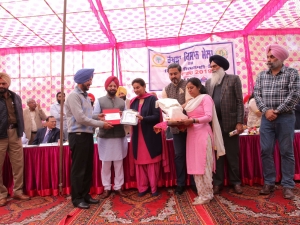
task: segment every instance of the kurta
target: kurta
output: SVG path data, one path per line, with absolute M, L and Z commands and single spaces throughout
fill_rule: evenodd
M 99 138 L 98 136 L 97 141 L 98 145 L 98 149 L 99 159 L 102 161 L 114 161 L 121 160 L 125 158 L 127 154 L 128 144 L 127 138 L 126 137 L 122 138 Z
M 157 98 L 153 96 L 148 96 L 150 97 L 145 98 L 142 106 L 139 111 L 139 99 L 134 99 L 131 104 L 130 108 L 140 112 L 140 115 L 144 118 L 138 123 L 141 125 L 132 127 L 132 135 L 131 140 L 134 158 L 137 159 L 138 150 L 139 130 L 140 127 L 143 137 L 151 158 L 155 158 L 157 156 L 162 154 L 162 141 L 161 134 L 156 134 L 153 129 L 154 126 L 161 121 L 162 116 L 159 108 L 155 108 L 155 102 Z
M 135 159 L 135 164 L 139 164 L 143 165 L 144 164 L 148 164 L 155 163 L 161 161 L 161 155 L 159 155 L 153 158 L 151 158 L 150 154 L 145 142 L 141 127 L 141 123 L 139 120 L 138 127 L 138 134 L 139 138 L 138 139 L 138 150 L 137 159 Z M 139 114 L 141 111 L 142 104 L 139 104 Z
M 126 137 L 116 138 L 101 138 L 97 137 L 99 159 L 102 161 L 112 161 L 121 160 L 125 158 L 127 154 L 128 148 L 128 142 Z M 101 111 L 99 101 L 95 101 L 95 105 L 93 115 L 98 115 Z
M 210 96 L 205 96 L 202 100 L 198 107 L 197 107 L 191 112 L 187 113 L 189 117 L 194 118 L 199 120 L 199 123 L 195 123 L 187 128 L 187 148 L 186 152 L 187 168 L 187 174 L 198 174 L 202 175 L 205 173 L 206 163 L 207 140 L 210 138 L 213 140 L 212 130 L 209 123 L 212 121 L 213 109 L 213 105 L 214 105 L 213 101 Z M 211 163 L 210 166 L 213 166 L 213 161 L 207 163 Z

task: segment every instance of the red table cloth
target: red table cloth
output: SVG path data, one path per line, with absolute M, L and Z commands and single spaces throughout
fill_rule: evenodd
M 53 195 L 55 196 L 59 194 L 59 146 L 51 146 L 49 147 L 36 147 L 24 148 L 24 192 L 31 196 L 39 195 L 42 196 Z M 259 135 L 250 136 L 240 136 L 240 172 L 242 184 L 254 185 L 255 183 L 263 185 L 262 164 L 261 166 Z M 167 142 L 168 145 L 170 165 L 170 173 L 164 173 L 162 169 L 160 173 L 159 186 L 163 186 L 167 187 L 176 185 L 176 174 L 174 162 L 174 151 L 173 142 L 169 140 Z M 68 146 L 63 146 L 63 169 L 62 186 L 64 194 L 70 194 L 71 190 L 70 176 L 71 164 L 71 152 Z M 93 179 L 91 189 L 91 194 L 101 194 L 103 190 L 101 178 L 101 162 L 98 157 L 98 148 L 95 144 L 94 153 L 94 162 Z M 5 186 L 8 187 L 9 193 L 12 195 L 13 179 L 10 162 L 7 155 L 3 167 L 3 181 Z M 131 176 L 129 170 L 129 159 L 128 156 L 124 159 L 124 189 L 136 188 L 136 178 Z M 300 134 L 295 134 L 294 144 L 295 160 L 296 161 L 294 180 L 300 180 Z M 277 143 L 274 154 L 274 159 L 277 173 L 276 182 L 280 181 L 281 177 L 280 166 L 280 155 Z M 223 184 L 228 185 L 227 173 Z

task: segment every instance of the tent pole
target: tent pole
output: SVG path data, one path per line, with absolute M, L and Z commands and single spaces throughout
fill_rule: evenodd
M 64 78 L 65 58 L 65 40 L 66 20 L 66 16 L 67 0 L 64 0 L 64 4 L 63 21 L 63 27 L 62 46 L 62 55 L 61 74 L 61 92 L 62 98 L 64 95 Z M 62 182 L 62 172 L 63 152 L 63 113 L 61 113 L 60 116 L 60 137 L 59 144 L 60 148 L 59 161 L 59 191 L 60 195 L 63 195 Z M 64 112 L 64 101 L 61 101 L 60 108 L 60 112 Z
M 116 76 L 119 80 L 119 73 L 118 68 L 119 70 L 118 66 L 118 62 L 117 51 L 116 47 L 114 47 L 114 55 L 115 59 L 115 63 L 114 67 L 115 65 Z M 123 86 L 122 82 L 121 80 L 121 83 Z

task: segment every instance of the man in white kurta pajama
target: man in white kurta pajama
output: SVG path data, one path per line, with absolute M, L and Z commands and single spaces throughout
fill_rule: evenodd
M 102 167 L 101 172 L 102 183 L 104 187 L 104 191 L 100 198 L 107 198 L 111 193 L 111 166 L 113 162 L 115 175 L 114 182 L 114 187 L 115 193 L 123 197 L 127 196 L 121 189 L 124 182 L 123 160 L 127 154 L 128 144 L 123 124 L 119 124 L 114 126 L 114 128 L 108 131 L 100 128 L 99 131 L 97 140 L 98 144 L 98 149 L 99 157 L 102 163 Z M 103 113 L 103 109 L 118 109 L 122 111 L 126 108 L 124 100 L 120 98 L 116 97 L 116 93 L 119 86 L 119 82 L 117 77 L 112 76 L 106 79 L 105 88 L 107 92 L 107 95 L 98 99 L 95 102 L 94 111 L 95 119 L 99 113 Z M 101 118 L 105 121 L 105 115 Z

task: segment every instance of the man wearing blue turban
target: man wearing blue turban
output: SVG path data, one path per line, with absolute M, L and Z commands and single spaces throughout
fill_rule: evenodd
M 72 202 L 74 206 L 83 209 L 88 209 L 90 204 L 96 204 L 100 201 L 92 198 L 89 193 L 92 180 L 94 145 L 93 138 L 94 128 L 99 127 L 105 129 L 111 129 L 112 125 L 106 122 L 92 119 L 93 109 L 90 100 L 87 96 L 87 92 L 92 82 L 94 69 L 81 69 L 74 75 L 74 81 L 78 84 L 75 88 L 69 95 L 65 103 L 65 111 L 67 120 L 69 139 L 69 145 L 72 152 L 71 181 L 71 192 Z

